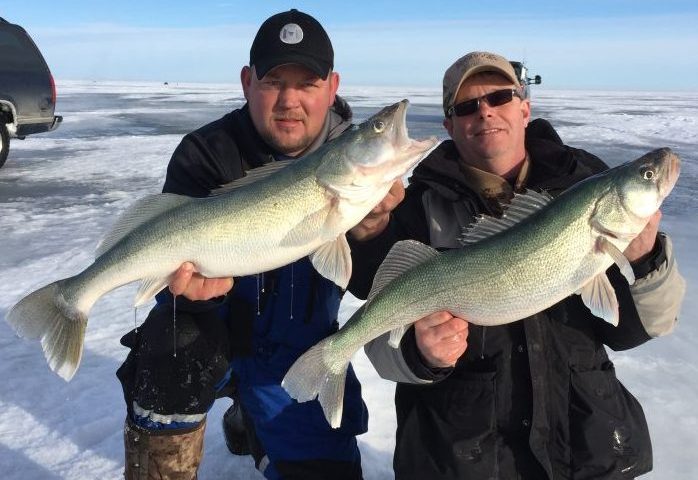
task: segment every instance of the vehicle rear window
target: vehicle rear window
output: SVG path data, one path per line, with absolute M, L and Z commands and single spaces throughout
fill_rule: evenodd
M 26 38 L 22 32 L 0 28 L 0 68 L 4 71 L 21 71 L 40 72 L 46 70 L 43 59 L 32 42 Z

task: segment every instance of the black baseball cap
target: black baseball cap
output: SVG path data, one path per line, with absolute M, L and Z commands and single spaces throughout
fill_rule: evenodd
M 268 71 L 280 65 L 287 64 L 298 64 L 306 67 L 325 80 L 333 66 L 333 60 L 334 56 L 332 44 L 326 32 L 319 22 L 311 16 L 292 8 L 290 11 L 279 13 L 270 17 L 262 24 L 255 37 L 250 50 L 250 66 L 254 66 L 259 79 L 265 76 Z

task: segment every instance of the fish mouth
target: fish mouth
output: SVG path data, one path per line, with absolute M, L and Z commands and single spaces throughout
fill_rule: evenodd
M 395 133 L 394 142 L 398 155 L 412 159 L 411 164 L 414 165 L 420 161 L 438 145 L 438 139 L 434 136 L 422 140 L 418 140 L 410 138 L 407 126 L 406 117 L 407 108 L 410 100 L 405 99 L 393 105 L 394 111 L 394 129 Z
M 381 142 L 387 147 L 385 155 L 381 155 L 379 159 L 361 164 L 361 170 L 367 175 L 370 170 L 379 176 L 382 182 L 391 182 L 402 176 L 427 155 L 438 143 L 436 136 L 423 140 L 416 140 L 409 137 L 406 116 L 409 100 L 404 99 L 382 109 L 368 120 L 374 127 L 381 123 L 383 128 Z
M 656 152 L 658 156 L 657 163 L 658 161 L 661 173 L 661 179 L 658 183 L 659 193 L 662 198 L 666 198 L 670 193 L 672 191 L 680 176 L 681 164 L 680 158 L 669 148 L 662 148 Z

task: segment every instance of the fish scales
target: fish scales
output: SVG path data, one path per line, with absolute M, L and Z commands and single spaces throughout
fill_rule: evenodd
M 22 298 L 9 312 L 6 319 L 20 336 L 40 339 L 50 367 L 66 380 L 72 378 L 80 362 L 85 328 L 90 309 L 100 297 L 119 286 L 138 280 L 142 281 L 134 305 L 142 304 L 167 285 L 169 277 L 183 262 L 191 262 L 201 274 L 211 277 L 243 276 L 273 270 L 307 256 L 319 273 L 343 287 L 347 285 L 351 272 L 351 257 L 345 233 L 362 220 L 387 193 L 392 185 L 438 144 L 435 138 L 419 141 L 408 138 L 406 124 L 407 100 L 403 100 L 382 110 L 358 126 L 353 126 L 336 139 L 296 161 L 275 162 L 251 171 L 248 176 L 210 197 L 195 199 L 169 194 L 154 195 L 138 201 L 117 221 L 113 231 L 99 248 L 94 263 L 75 276 L 54 282 Z
M 632 268 L 622 252 L 641 231 L 675 185 L 679 175 L 680 161 L 669 149 L 659 149 L 636 160 L 581 181 L 549 203 L 543 202 L 521 218 L 522 205 L 534 205 L 541 199 L 536 194 L 514 199 L 512 207 L 519 222 L 512 226 L 506 221 L 483 220 L 493 235 L 482 237 L 476 229 L 471 233 L 478 242 L 442 253 L 415 241 L 397 242 L 378 271 L 366 304 L 354 314 L 338 332 L 314 346 L 296 361 L 281 383 L 293 398 L 303 402 L 318 397 L 329 423 L 334 427 L 340 426 L 342 410 L 341 397 L 336 395 L 341 389 L 347 365 L 353 354 L 361 346 L 391 330 L 391 345 L 396 346 L 406 327 L 431 313 L 444 310 L 475 324 L 489 326 L 505 324 L 531 316 L 576 293 L 594 314 L 616 325 L 618 321 L 618 304 L 605 272 L 615 262 L 630 284 L 635 281 Z

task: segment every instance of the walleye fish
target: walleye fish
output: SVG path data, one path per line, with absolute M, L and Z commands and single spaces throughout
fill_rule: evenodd
M 136 306 L 142 305 L 168 284 L 169 277 L 185 261 L 192 262 L 200 273 L 208 277 L 228 277 L 255 274 L 281 267 L 308 255 L 318 272 L 344 288 L 351 277 L 351 259 L 345 232 L 360 222 L 387 193 L 393 182 L 401 177 L 437 145 L 436 138 L 418 141 L 409 138 L 406 126 L 407 99 L 382 110 L 360 125 L 351 127 L 339 137 L 299 160 L 273 163 L 249 172 L 247 176 L 207 198 L 193 198 L 170 194 L 153 195 L 136 202 L 119 220 L 97 249 L 95 262 L 79 274 L 50 284 L 26 296 L 10 310 L 6 320 L 20 336 L 40 340 L 50 368 L 66 380 L 71 379 L 80 363 L 88 314 L 97 300 L 111 290 L 137 280 L 143 281 L 134 301 Z
M 482 218 L 465 234 L 464 247 L 441 253 L 419 242 L 409 240 L 396 243 L 379 268 L 366 302 L 338 332 L 318 343 L 300 357 L 288 371 L 282 383 L 289 395 L 300 402 L 311 400 L 317 396 L 330 425 L 336 429 L 341 424 L 346 371 L 352 355 L 363 345 L 390 330 L 390 345 L 397 348 L 406 328 L 419 319 L 434 312 L 444 310 L 475 324 L 487 326 L 501 325 L 528 317 L 557 303 L 576 292 L 593 314 L 618 326 L 618 301 L 605 272 L 615 262 L 631 285 L 634 281 L 633 270 L 622 252 L 642 230 L 676 183 L 680 169 L 680 159 L 668 149 L 660 149 L 649 153 L 638 159 L 589 178 L 575 185 L 556 198 L 533 192 L 516 196 L 501 219 Z

